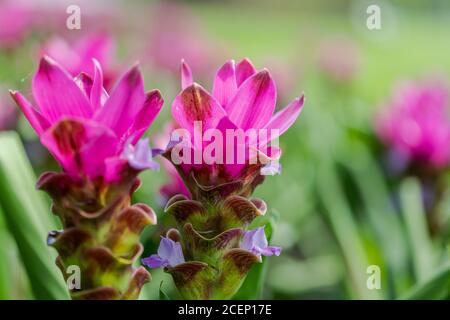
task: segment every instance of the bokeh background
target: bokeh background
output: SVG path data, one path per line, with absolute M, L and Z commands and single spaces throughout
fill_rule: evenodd
M 160 88 L 166 101 L 162 112 L 148 133 L 151 138 L 163 130 L 170 117 L 171 102 L 180 89 L 179 66 L 182 57 L 191 65 L 196 81 L 210 89 L 215 71 L 228 59 L 250 58 L 258 69 L 268 68 L 277 82 L 279 109 L 304 92 L 307 101 L 298 122 L 281 138 L 283 171 L 280 175 L 267 178 L 255 195 L 265 200 L 269 207 L 267 217 L 273 227 L 272 244 L 283 246 L 283 255 L 264 260 L 263 270 L 251 274 L 236 298 L 255 299 L 394 299 L 411 298 L 444 299 L 450 297 L 449 231 L 450 203 L 447 165 L 436 167 L 425 163 L 426 171 L 394 169 L 388 160 L 390 147 L 376 129 L 380 111 L 388 108 L 392 97 L 404 82 L 438 83 L 446 93 L 450 70 L 450 2 L 445 0 L 373 1 L 342 0 L 332 1 L 258 0 L 236 1 L 91 1 L 0 0 L 0 162 L 0 299 L 65 298 L 61 291 L 62 278 L 53 263 L 56 253 L 45 245 L 46 233 L 59 224 L 50 214 L 50 202 L 46 195 L 34 189 L 35 177 L 45 171 L 57 168 L 9 97 L 7 89 L 19 89 L 30 97 L 30 82 L 43 53 L 64 52 L 59 58 L 66 65 L 75 66 L 84 42 L 101 40 L 96 50 L 113 86 L 116 76 L 136 60 L 140 61 L 147 89 Z M 134 200 L 147 203 L 158 212 L 160 224 L 147 228 L 142 239 L 146 247 L 144 255 L 155 252 L 159 236 L 172 223 L 162 212 L 163 198 L 158 189 L 168 181 L 168 175 L 163 171 L 142 173 L 143 184 Z M 160 299 L 162 292 L 172 297 L 177 297 L 170 277 L 161 270 L 152 270 L 153 281 L 144 287 L 141 299 Z M 77 3 L 81 9 L 81 30 L 67 30 L 67 6 Z M 381 30 L 367 29 L 367 6 L 377 4 L 381 10 Z M 374 290 L 372 275 L 380 270 L 380 288 Z

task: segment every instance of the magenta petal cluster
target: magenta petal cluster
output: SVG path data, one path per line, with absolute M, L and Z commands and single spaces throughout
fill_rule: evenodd
M 376 126 L 377 132 L 381 139 L 398 155 L 409 162 L 412 161 L 439 168 L 449 166 L 450 156 L 450 119 L 448 115 L 449 108 L 449 92 L 443 85 L 434 83 L 406 83 L 396 91 L 388 106 L 377 120 Z
M 193 80 L 191 70 L 186 63 L 182 61 L 182 91 L 175 99 L 172 106 L 172 113 L 175 120 L 180 127 L 189 131 L 192 138 L 196 129 L 193 124 L 200 122 L 203 133 L 209 129 L 217 129 L 224 133 L 227 129 L 236 130 L 241 129 L 245 132 L 249 129 L 257 130 L 264 129 L 268 132 L 275 130 L 277 134 L 267 135 L 265 140 L 258 140 L 257 148 L 267 146 L 270 142 L 286 131 L 295 121 L 301 112 L 304 101 L 304 96 L 296 98 L 286 107 L 274 114 L 277 96 L 276 86 L 268 70 L 257 71 L 247 58 L 237 64 L 232 60 L 226 62 L 217 72 L 213 85 L 211 94 Z M 244 166 L 236 163 L 224 164 L 225 174 L 232 179 L 238 178 Z M 268 157 L 277 157 L 281 151 L 269 147 L 263 154 Z M 188 173 L 196 167 L 184 165 L 183 170 Z M 230 153 L 229 146 L 225 144 L 224 154 Z
M 243 237 L 241 244 L 241 248 L 250 252 L 258 256 L 270 256 L 274 255 L 279 256 L 281 252 L 281 247 L 269 246 L 265 233 L 264 227 L 260 227 L 249 231 L 246 231 Z
M 137 66 L 134 66 L 123 75 L 110 94 L 104 89 L 102 69 L 97 61 L 93 60 L 94 70 L 93 78 L 83 72 L 75 78 L 50 57 L 43 57 L 32 83 L 32 89 L 35 105 L 31 104 L 20 92 L 11 91 L 12 96 L 44 144 L 66 172 L 73 178 L 86 178 L 93 179 L 100 177 L 109 182 L 119 179 L 125 167 L 130 166 L 137 170 L 153 166 L 148 163 L 150 154 L 142 144 L 135 145 L 159 112 L 164 102 L 158 90 L 145 93 L 142 76 Z
M 142 259 L 142 263 L 150 268 L 169 267 L 174 267 L 179 264 L 184 263 L 185 261 L 180 243 L 176 242 L 169 238 L 161 237 L 161 239 L 157 254 L 154 254 L 149 257 Z

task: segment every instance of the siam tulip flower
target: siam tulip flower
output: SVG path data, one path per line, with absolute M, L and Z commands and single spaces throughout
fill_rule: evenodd
M 245 161 L 237 161 L 238 146 L 224 142 L 223 155 L 224 159 L 231 152 L 234 156 L 234 160 L 210 165 L 204 154 L 200 165 L 196 164 L 194 159 L 189 163 L 179 165 L 179 171 L 185 181 L 190 180 L 187 184 L 189 190 L 196 193 L 200 191 L 195 185 L 219 185 L 239 181 L 244 184 L 242 191 L 253 188 L 252 182 L 259 175 L 261 167 L 267 165 L 273 168 L 282 168 L 271 163 L 271 158 L 276 159 L 280 156 L 280 150 L 275 147 L 267 147 L 271 140 L 275 140 L 287 130 L 295 121 L 302 109 L 304 100 L 303 96 L 295 99 L 284 109 L 274 115 L 277 93 L 275 83 L 267 70 L 257 71 L 249 60 L 245 59 L 236 65 L 232 60 L 225 63 L 218 71 L 213 86 L 212 94 L 208 93 L 204 88 L 193 82 L 190 68 L 186 63 L 182 62 L 182 84 L 183 90 L 176 98 L 172 107 L 172 113 L 175 120 L 181 128 L 187 130 L 191 139 L 192 155 L 199 146 L 194 140 L 196 129 L 194 125 L 195 120 L 201 124 L 203 133 L 210 129 L 216 129 L 225 135 L 227 130 L 237 131 L 241 130 L 245 132 L 249 130 L 267 132 L 267 136 L 261 136 L 256 141 L 249 136 L 245 142 Z M 251 157 L 253 148 L 260 159 L 266 159 L 266 163 L 258 162 L 252 166 Z M 200 147 L 204 149 L 209 145 L 210 141 L 204 141 Z M 188 179 L 189 175 L 195 179 Z
M 212 93 L 208 93 L 202 86 L 193 82 L 191 71 L 186 63 L 182 62 L 182 91 L 175 99 L 172 106 L 172 113 L 178 129 L 173 132 L 171 140 L 163 154 L 174 164 L 190 193 L 189 198 L 181 194 L 173 196 L 166 204 L 165 212 L 173 216 L 177 223 L 177 228 L 169 230 L 166 236 L 173 241 L 179 242 L 186 262 L 169 265 L 160 265 L 172 276 L 181 295 L 188 299 L 229 299 L 236 293 L 253 264 L 261 261 L 261 255 L 280 254 L 279 248 L 269 247 L 262 228 L 246 232 L 249 225 L 257 217 L 265 214 L 267 209 L 264 200 L 251 197 L 254 188 L 264 180 L 263 172 L 279 171 L 279 164 L 272 160 L 279 158 L 280 150 L 269 143 L 281 135 L 293 124 L 300 113 L 304 100 L 303 96 L 296 99 L 285 108 L 274 115 L 276 100 L 276 90 L 274 81 L 267 70 L 257 71 L 249 60 L 245 59 L 236 65 L 233 60 L 227 62 L 218 70 L 213 86 Z M 236 155 L 237 147 L 245 149 L 244 163 L 240 163 L 236 157 L 231 157 L 231 162 L 221 162 L 214 157 L 212 163 L 210 157 L 200 154 L 200 161 L 195 162 L 195 150 L 210 147 L 213 142 L 207 139 L 199 141 L 195 138 L 196 134 L 208 132 L 209 128 L 219 132 L 258 129 L 277 129 L 269 135 L 255 138 L 250 135 L 236 145 L 226 141 L 216 149 L 216 154 L 232 152 Z M 263 160 L 250 161 L 252 149 Z M 179 147 L 182 147 L 182 163 L 177 159 Z M 153 264 L 149 267 L 154 267 L 159 264 Z
M 45 172 L 39 179 L 36 187 L 47 192 L 53 199 L 52 211 L 59 216 L 64 227 L 62 231 L 54 231 L 49 234 L 48 244 L 56 248 L 59 254 L 56 262 L 65 277 L 68 265 L 78 265 L 81 270 L 81 289 L 72 289 L 71 294 L 74 299 L 132 299 L 137 297 L 143 284 L 149 280 L 149 274 L 143 267 L 136 269 L 132 265 L 142 252 L 142 246 L 139 242 L 139 234 L 145 226 L 156 223 L 156 216 L 151 208 L 143 204 L 130 205 L 131 196 L 140 184 L 136 174 L 145 169 L 154 169 L 156 165 L 152 159 L 153 153 L 146 140 L 139 140 L 158 113 L 163 103 L 160 93 L 156 90 L 145 93 L 141 74 L 136 65 L 125 73 L 110 94 L 103 87 L 103 77 L 100 64 L 94 60 L 94 78 L 82 73 L 74 78 L 56 62 L 47 57 L 42 57 L 39 68 L 33 79 L 32 88 L 35 104 L 34 106 L 19 92 L 11 91 L 12 96 L 40 138 L 42 143 L 61 165 L 62 172 Z
M 150 268 L 169 267 L 175 267 L 180 264 L 184 263 L 185 261 L 180 243 L 176 242 L 171 239 L 165 237 L 161 237 L 161 241 L 158 249 L 158 253 L 154 254 L 147 258 L 142 259 L 142 263 Z
M 41 51 L 42 55 L 47 55 L 62 65 L 74 78 L 81 73 L 85 73 L 92 76 L 94 75 L 95 71 L 92 59 L 96 59 L 102 67 L 104 72 L 103 77 L 104 84 L 106 88 L 110 87 L 116 77 L 116 73 L 112 65 L 114 56 L 115 46 L 113 38 L 108 33 L 97 33 L 84 36 L 71 43 L 62 38 L 56 37 L 51 39 L 42 47 Z
M 250 252 L 260 257 L 262 255 L 266 256 L 270 256 L 274 255 L 279 256 L 281 253 L 281 248 L 273 246 L 268 246 L 268 242 L 264 231 L 264 227 L 261 227 L 245 232 L 240 246 L 241 248 Z

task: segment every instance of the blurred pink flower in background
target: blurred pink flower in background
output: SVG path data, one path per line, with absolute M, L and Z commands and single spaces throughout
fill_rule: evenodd
M 195 72 L 202 75 L 207 73 L 215 63 L 215 59 L 217 59 L 218 50 L 210 39 L 209 40 L 205 34 L 203 29 L 197 22 L 191 11 L 186 7 L 179 3 L 159 3 L 150 7 L 153 11 L 149 20 L 150 24 L 150 38 L 148 41 L 149 46 L 146 49 L 146 53 L 152 64 L 157 68 L 169 70 L 174 74 L 178 74 L 180 60 L 184 59 L 188 61 Z
M 449 91 L 443 84 L 431 83 L 406 83 L 397 89 L 387 107 L 377 119 L 376 129 L 379 136 L 393 151 L 407 162 L 413 161 L 434 167 L 440 168 L 448 166 L 450 159 L 450 142 Z
M 82 72 L 86 73 L 92 77 L 94 74 L 94 65 L 91 60 L 94 58 L 100 63 L 104 72 L 104 84 L 106 88 L 110 87 L 114 81 L 116 76 L 116 72 L 113 66 L 116 45 L 112 36 L 102 31 L 101 33 L 90 34 L 77 39 L 71 43 L 60 37 L 55 37 L 49 40 L 41 49 L 41 54 L 49 56 L 60 64 L 75 77 Z
M 189 132 L 192 141 L 194 137 L 195 126 L 194 122 L 201 122 L 202 134 L 209 129 L 217 129 L 225 135 L 226 130 L 233 130 L 264 129 L 270 132 L 265 138 L 259 137 L 257 143 L 249 139 L 245 140 L 245 164 L 237 161 L 237 146 L 232 143 L 223 142 L 223 155 L 230 153 L 235 157 L 226 163 L 216 163 L 210 164 L 204 160 L 199 166 L 191 159 L 190 163 L 181 163 L 179 172 L 187 177 L 198 174 L 198 183 L 205 185 L 216 185 L 242 179 L 253 169 L 262 165 L 271 165 L 271 160 L 280 157 L 281 151 L 278 147 L 267 146 L 284 133 L 292 126 L 303 108 L 304 96 L 298 97 L 280 111 L 274 114 L 277 98 L 277 91 L 275 83 L 267 69 L 259 71 L 255 69 L 249 59 L 244 59 L 237 64 L 232 60 L 227 61 L 216 73 L 211 94 L 193 80 L 191 70 L 185 62 L 182 63 L 182 90 L 172 103 L 172 116 L 178 125 Z M 267 163 L 251 164 L 249 160 L 251 156 L 251 147 L 257 149 L 260 158 L 268 158 Z M 190 146 L 194 151 L 198 147 L 193 140 Z M 208 141 L 201 141 L 207 147 Z M 271 129 L 276 129 L 274 134 Z M 194 152 L 189 156 L 193 157 Z
M 12 103 L 10 98 L 6 96 L 7 91 L 2 88 L 0 88 L 0 131 L 10 130 L 15 128 L 17 120 L 17 116 L 18 116 L 16 107 Z
M 355 43 L 350 39 L 343 37 L 338 37 L 334 38 L 331 38 L 324 41 L 319 45 L 318 52 L 318 66 L 321 71 L 322 72 L 333 81 L 342 82 L 346 82 L 352 80 L 357 72 L 360 65 L 360 53 Z
M 25 7 L 16 3 L 16 1 L 4 0 L 0 0 L 0 48 L 5 49 L 10 49 L 16 46 L 27 36 L 34 21 L 34 18 L 31 11 Z

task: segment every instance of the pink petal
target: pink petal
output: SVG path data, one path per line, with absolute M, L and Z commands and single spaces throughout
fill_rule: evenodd
M 285 131 L 291 127 L 300 114 L 303 108 L 304 102 L 304 95 L 300 96 L 302 97 L 297 98 L 293 101 L 286 107 L 280 111 L 276 113 L 265 127 L 268 131 L 267 136 L 271 141 L 282 135 Z M 275 129 L 278 131 L 273 133 L 272 135 L 271 130 Z
M 238 87 L 246 80 L 257 72 L 256 70 L 250 61 L 246 58 L 245 58 L 237 64 L 236 69 L 236 82 Z
M 34 97 L 42 113 L 51 123 L 55 122 L 64 116 L 70 116 L 88 118 L 92 116 L 92 109 L 86 96 L 71 76 L 54 61 L 47 57 L 42 57 L 37 74 L 33 77 L 32 89 Z
M 48 121 L 43 117 L 39 111 L 35 109 L 21 93 L 17 91 L 10 91 L 11 96 L 24 114 L 27 119 L 31 125 L 38 135 L 41 135 L 43 131 L 45 131 L 50 125 Z
M 246 80 L 239 88 L 237 93 L 229 104 L 228 113 L 230 120 L 237 125 L 236 126 L 245 130 L 251 128 L 256 129 L 263 128 L 271 118 L 275 108 L 276 100 L 276 89 L 275 84 L 268 71 L 264 70 Z
M 105 105 L 98 110 L 94 117 L 95 120 L 100 122 L 112 129 L 118 137 L 122 137 L 128 130 L 135 120 L 136 117 L 142 108 L 145 100 L 145 96 L 142 76 L 136 65 L 127 72 L 123 76 L 115 87 Z
M 200 121 L 202 125 L 202 130 L 204 131 L 210 128 L 215 128 L 219 122 L 226 114 L 224 110 L 216 100 L 203 87 L 195 83 L 183 90 L 175 99 L 172 106 L 172 113 L 174 118 L 181 127 L 186 129 L 193 133 L 194 131 L 194 121 Z
M 183 90 L 187 87 L 193 84 L 193 78 L 191 69 L 187 63 L 183 60 L 182 59 L 181 66 L 181 86 Z
M 64 169 L 67 172 L 74 177 L 79 177 L 84 175 L 93 178 L 104 174 L 104 164 L 106 159 L 116 154 L 118 141 L 114 133 L 108 128 L 92 121 L 76 118 L 65 118 L 58 122 L 48 130 L 42 134 L 41 141 L 48 149 Z
M 136 117 L 132 125 L 129 129 L 128 133 L 121 139 L 126 139 L 129 137 L 133 136 L 132 143 L 135 144 L 149 127 L 159 113 L 163 105 L 164 101 L 159 90 L 152 90 L 147 93 L 143 107 Z
M 213 86 L 213 95 L 226 111 L 229 101 L 235 96 L 237 89 L 235 69 L 235 63 L 232 59 L 223 65 L 218 71 L 215 78 Z
M 80 71 L 92 72 L 93 69 L 91 61 L 94 58 L 100 62 L 104 66 L 109 65 L 111 62 L 115 44 L 114 43 L 113 38 L 106 33 L 98 33 L 81 38 L 81 40 L 76 43 L 74 49 L 79 55 L 81 64 L 79 65 Z
M 83 72 L 78 75 L 78 76 L 74 78 L 74 80 L 76 83 L 85 94 L 88 99 L 90 98 L 93 82 L 92 78 L 87 74 Z
M 93 59 L 94 69 L 94 80 L 92 86 L 90 97 L 90 100 L 92 107 L 96 110 L 100 108 L 102 104 L 103 86 L 103 73 L 101 67 L 99 63 L 96 59 Z

